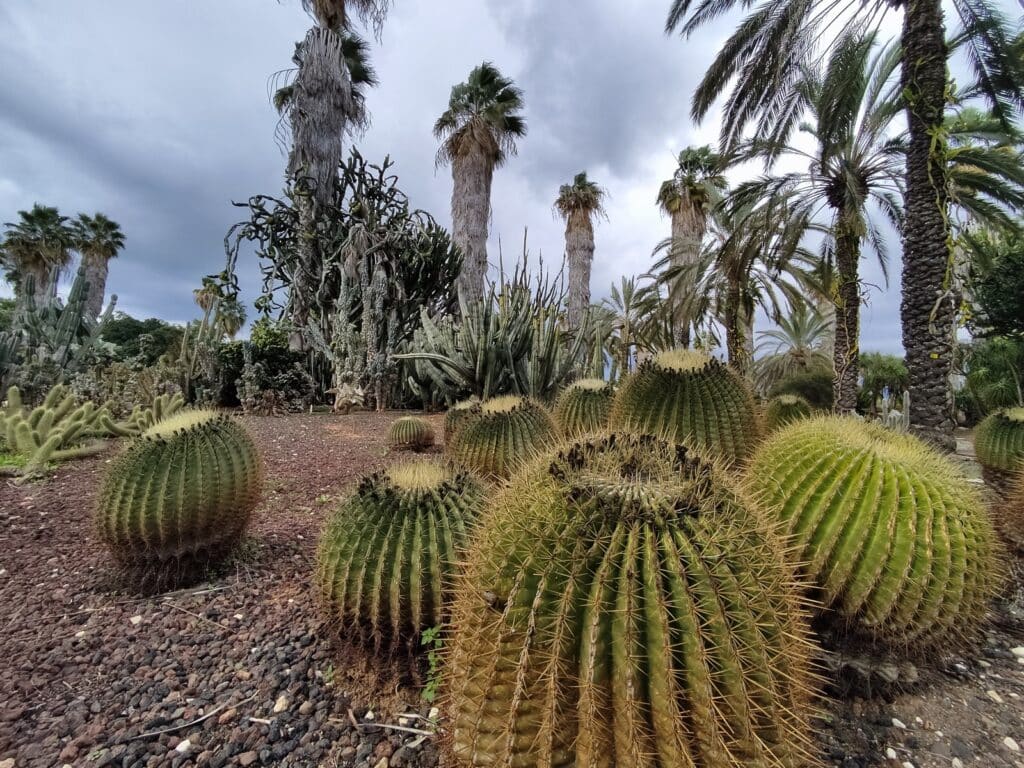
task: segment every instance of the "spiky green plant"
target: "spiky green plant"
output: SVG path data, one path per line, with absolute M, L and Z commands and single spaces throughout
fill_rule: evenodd
M 434 462 L 422 461 L 397 465 L 364 478 L 353 495 L 347 499 L 330 520 L 319 545 L 317 584 L 329 614 L 346 638 L 392 652 L 404 644 L 408 651 L 418 645 L 421 631 L 441 624 L 445 617 L 457 560 L 466 544 L 470 527 L 481 507 L 484 495 L 482 484 L 469 473 Z
M 621 385 L 612 410 L 611 424 L 614 429 L 656 435 L 672 441 L 686 442 L 730 462 L 741 461 L 751 453 L 760 437 L 754 401 L 748 385 L 736 372 L 721 362 L 699 351 L 678 349 L 663 353 L 643 363 Z
M 134 440 L 109 468 L 98 500 L 97 523 L 100 535 L 129 577 L 145 589 L 159 589 L 201 576 L 206 567 L 227 553 L 239 540 L 261 493 L 262 465 L 257 448 L 244 428 L 229 416 L 210 410 L 187 410 L 160 421 Z
M 996 526 L 1003 539 L 1018 553 L 1024 552 L 1024 463 L 1017 470 L 1010 484 L 1010 491 L 1006 503 L 994 505 L 992 515 Z
M 683 446 L 643 435 L 612 434 L 583 440 L 532 463 L 493 499 L 471 547 L 453 606 L 455 633 L 449 640 L 448 679 L 454 751 L 461 764 L 475 766 L 668 766 L 796 768 L 807 756 L 811 652 L 797 595 L 780 546 L 761 513 L 723 472 Z
M 555 419 L 563 436 L 571 438 L 596 432 L 607 427 L 614 397 L 614 386 L 599 379 L 582 379 L 568 386 L 558 398 L 554 411 Z
M 544 407 L 530 398 L 510 395 L 491 399 L 473 408 L 453 437 L 446 449 L 457 462 L 489 479 L 506 478 L 519 466 L 556 439 L 556 428 L 552 417 Z
M 452 439 L 454 434 L 475 406 L 479 405 L 479 400 L 475 398 L 470 398 L 456 403 L 449 408 L 445 414 L 444 427 L 444 440 L 447 445 Z
M 388 446 L 393 450 L 407 450 L 420 451 L 430 447 L 434 444 L 435 437 L 433 428 L 430 422 L 423 418 L 414 416 L 407 416 L 399 418 L 392 423 L 388 432 Z
M 975 432 L 975 451 L 985 473 L 986 478 L 1000 490 L 1005 491 L 1009 480 L 1017 467 L 1024 463 L 1024 406 L 997 411 L 986 417 L 977 428 Z
M 771 398 L 765 409 L 764 420 L 767 431 L 773 431 L 797 420 L 810 417 L 813 413 L 813 409 L 805 399 L 797 395 L 785 394 Z
M 840 417 L 819 417 L 794 423 L 775 433 L 758 451 L 747 468 L 748 485 L 784 527 L 800 551 L 798 560 L 831 617 L 848 632 L 894 647 L 924 646 L 953 634 L 969 632 L 978 625 L 1000 579 L 993 528 L 977 492 L 949 461 L 917 439 L 873 424 Z

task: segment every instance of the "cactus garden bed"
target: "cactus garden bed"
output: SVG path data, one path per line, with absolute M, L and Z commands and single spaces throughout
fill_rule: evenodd
M 116 451 L 62 464 L 44 482 L 0 487 L 0 766 L 333 766 L 369 768 L 442 765 L 436 737 L 423 735 L 432 707 L 415 688 L 399 684 L 404 657 L 386 666 L 355 647 L 343 652 L 331 640 L 317 605 L 313 581 L 317 542 L 328 514 L 362 475 L 408 457 L 387 453 L 388 427 L 397 414 L 356 413 L 346 416 L 318 415 L 243 419 L 264 455 L 266 474 L 264 495 L 240 552 L 211 579 L 186 589 L 143 598 L 118 589 L 107 554 L 93 530 L 92 512 L 104 469 Z M 997 606 L 995 622 L 979 646 L 959 655 L 935 655 L 931 665 L 916 668 L 917 682 L 864 697 L 828 698 L 814 729 L 823 764 L 848 768 L 915 766 L 921 768 L 1024 765 L 1024 705 L 1024 669 L 1011 650 L 1024 645 L 1024 626 L 1011 601 Z M 440 441 L 442 417 L 428 416 Z

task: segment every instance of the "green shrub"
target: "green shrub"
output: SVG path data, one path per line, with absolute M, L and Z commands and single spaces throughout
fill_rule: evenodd
M 814 411 L 808 402 L 798 395 L 778 395 L 770 400 L 765 409 L 765 426 L 768 431 L 773 431 L 790 423 L 797 420 L 810 417 Z
M 998 570 L 992 526 L 976 491 L 949 461 L 913 437 L 849 418 L 821 417 L 797 422 L 772 435 L 758 451 L 748 467 L 748 483 L 782 525 L 798 549 L 797 558 L 837 626 L 891 647 L 923 646 L 978 627 L 996 587 Z
M 790 573 L 761 514 L 721 471 L 678 446 L 647 436 L 614 434 L 585 440 L 530 465 L 492 500 L 471 547 L 453 606 L 454 633 L 448 640 L 447 682 L 453 749 L 462 766 L 698 766 L 705 768 L 803 765 L 808 752 L 810 661 L 811 651 Z
M 431 423 L 424 418 L 411 416 L 397 418 L 391 425 L 388 434 L 388 447 L 394 450 L 407 450 L 420 451 L 430 447 L 434 444 L 435 435 Z
M 109 467 L 99 498 L 97 522 L 100 535 L 130 579 L 147 591 L 168 587 L 201 577 L 206 568 L 228 553 L 240 539 L 262 490 L 262 468 L 259 454 L 251 438 L 238 422 L 216 411 L 182 411 L 155 424 L 134 441 Z
M 317 586 L 331 617 L 346 638 L 391 652 L 403 644 L 410 653 L 420 643 L 420 633 L 445 621 L 455 566 L 467 541 L 469 530 L 483 502 L 483 487 L 471 474 L 431 462 L 418 462 L 398 465 L 364 478 L 355 493 L 346 500 L 330 520 L 318 548 Z
M 611 425 L 616 430 L 655 435 L 676 442 L 686 442 L 729 461 L 743 460 L 751 453 L 759 438 L 759 425 L 753 397 L 747 384 L 737 373 L 721 362 L 701 352 L 686 350 L 673 350 L 646 361 L 621 384 L 612 409 Z
M 567 387 L 558 398 L 554 412 L 555 419 L 564 437 L 575 437 L 596 432 L 605 428 L 609 422 L 614 396 L 614 386 L 599 379 L 584 379 L 575 382 Z
M 833 373 L 829 370 L 813 370 L 792 375 L 784 379 L 774 386 L 769 393 L 769 397 L 774 397 L 785 394 L 796 395 L 801 397 L 809 403 L 813 409 L 828 411 L 832 409 L 833 397 Z
M 472 408 L 446 449 L 457 462 L 489 479 L 505 479 L 519 466 L 556 439 L 556 429 L 553 419 L 543 406 L 528 398 L 516 396 L 504 396 L 486 401 Z

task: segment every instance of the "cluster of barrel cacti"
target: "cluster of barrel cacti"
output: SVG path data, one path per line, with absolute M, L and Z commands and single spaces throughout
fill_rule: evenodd
M 155 590 L 187 582 L 198 577 L 230 551 L 240 539 L 260 495 L 262 484 L 262 464 L 255 444 L 241 425 L 230 417 L 213 411 L 187 410 L 160 421 L 134 439 L 110 467 L 101 491 L 97 509 L 97 529 L 130 580 L 145 590 Z
M 394 421 L 389 428 L 388 435 L 388 446 L 393 450 L 400 450 L 421 451 L 433 446 L 435 437 L 433 428 L 430 422 L 424 418 L 413 416 L 404 416 Z

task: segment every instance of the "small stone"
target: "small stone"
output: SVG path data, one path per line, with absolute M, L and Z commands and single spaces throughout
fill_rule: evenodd
M 258 753 L 254 751 L 247 751 L 247 752 L 240 754 L 237 758 L 239 764 L 245 768 L 258 760 Z
M 996 691 L 992 690 L 989 690 L 985 692 L 989 699 L 990 699 L 997 704 L 1002 704 L 1005 702 L 1000 695 Z
M 389 760 L 385 757 L 380 759 L 375 765 L 374 768 L 388 768 L 389 764 Z
M 314 704 L 310 701 L 306 700 L 299 708 L 299 714 L 302 716 L 307 716 L 311 714 L 314 710 Z
M 897 753 L 893 748 L 889 747 L 885 749 L 886 758 L 890 760 L 897 760 Z
M 376 718 L 372 710 L 368 710 L 365 714 L 363 719 L 365 720 L 372 721 Z
M 902 768 L 915 768 L 915 766 L 909 761 L 904 761 L 902 764 Z
M 1003 744 L 1011 751 L 1016 752 L 1020 751 L 1020 747 L 1016 741 L 1011 737 L 1008 736 L 1003 739 Z
M 179 742 L 175 748 L 175 751 L 185 755 L 191 748 L 191 743 L 189 739 L 185 739 Z
M 15 768 L 15 762 L 14 758 L 8 758 L 0 761 L 0 768 Z
M 142 615 L 134 615 L 129 620 L 132 625 L 135 626 L 139 625 L 142 621 Z
M 1010 649 L 1013 655 L 1018 658 L 1024 658 L 1024 646 L 1019 646 Z
M 428 719 L 432 721 L 436 720 L 439 716 L 440 712 L 439 708 L 435 707 L 431 707 L 428 713 Z
M 282 694 L 276 701 L 273 710 L 273 714 L 278 714 L 285 711 L 289 705 L 289 700 L 286 695 Z
M 84 638 L 86 634 L 87 633 L 83 630 L 76 632 L 74 636 L 79 639 Z
M 954 757 L 951 763 L 952 768 L 964 768 L 964 765 L 960 758 Z
M 987 669 L 991 667 L 991 663 L 988 662 L 984 660 L 979 659 L 977 662 L 980 667 Z
M 906 730 L 907 726 L 900 720 L 896 718 L 892 718 L 892 726 L 898 729 Z
M 221 714 L 218 718 L 218 724 L 223 725 L 229 722 L 234 719 L 237 715 L 237 708 L 232 707 Z

